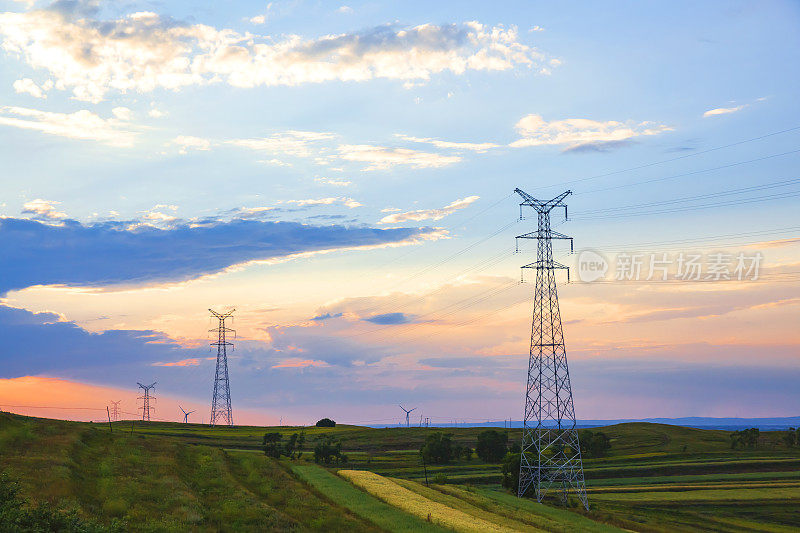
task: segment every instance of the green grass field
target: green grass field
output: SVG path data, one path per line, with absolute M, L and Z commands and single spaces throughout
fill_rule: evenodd
M 211 428 L 197 424 L 117 422 L 112 434 L 107 425 L 57 421 L 0 413 L 0 469 L 19 484 L 22 495 L 32 503 L 46 503 L 108 528 L 133 531 L 411 531 L 442 529 L 382 501 L 335 474 L 338 468 L 372 471 L 429 500 L 511 530 L 580 531 L 799 531 L 800 514 L 800 448 L 787 448 L 776 431 L 763 433 L 756 449 L 731 451 L 729 433 L 644 423 L 616 425 L 603 429 L 613 440 L 609 456 L 584 462 L 590 510 L 566 509 L 519 499 L 502 489 L 499 464 L 486 464 L 476 459 L 426 468 L 430 481 L 437 472 L 446 475 L 447 484 L 424 486 L 425 474 L 417 452 L 430 428 L 377 429 L 349 426 L 330 428 Z M 324 433 L 341 439 L 349 463 L 325 468 L 315 465 L 308 450 L 297 460 L 267 458 L 260 450 L 261 436 L 269 430 L 288 434 L 304 431 L 307 443 Z M 447 429 L 458 443 L 473 446 L 482 428 Z M 510 440 L 519 439 L 519 430 L 510 430 Z

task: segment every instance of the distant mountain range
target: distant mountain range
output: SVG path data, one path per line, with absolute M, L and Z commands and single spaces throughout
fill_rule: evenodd
M 576 425 L 580 428 L 600 427 L 623 423 L 644 422 L 707 429 L 739 430 L 738 429 L 755 427 L 761 430 L 783 430 L 792 427 L 800 427 L 800 415 L 791 417 L 753 418 L 724 418 L 702 417 L 656 418 L 601 420 L 578 420 Z M 522 427 L 522 421 L 503 421 L 471 422 L 452 422 L 431 424 L 431 426 L 440 427 L 505 427 L 517 428 Z M 401 427 L 406 424 L 389 424 L 387 425 L 373 425 L 370 427 Z

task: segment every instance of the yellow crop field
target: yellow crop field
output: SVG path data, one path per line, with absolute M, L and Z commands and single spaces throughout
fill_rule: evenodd
M 512 532 L 516 530 L 501 526 L 452 508 L 424 497 L 401 486 L 391 480 L 369 471 L 347 470 L 339 470 L 338 474 L 369 493 L 397 508 L 426 520 L 460 532 Z

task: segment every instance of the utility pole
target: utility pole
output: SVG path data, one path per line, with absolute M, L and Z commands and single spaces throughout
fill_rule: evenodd
M 537 239 L 537 262 L 522 266 L 536 271 L 530 353 L 527 377 L 526 399 L 522 429 L 522 448 L 518 496 L 524 496 L 531 487 L 540 503 L 550 489 L 560 492 L 561 499 L 566 504 L 568 492 L 574 492 L 588 511 L 588 505 L 570 381 L 555 279 L 555 269 L 567 269 L 567 278 L 569 282 L 569 268 L 553 260 L 552 239 L 569 239 L 572 247 L 572 238 L 551 230 L 550 213 L 553 208 L 563 207 L 567 218 L 567 206 L 563 202 L 572 191 L 567 191 L 548 201 L 540 201 L 518 188 L 514 191 L 521 196 L 520 217 L 524 206 L 532 208 L 537 212 L 538 226 L 536 231 L 520 235 L 517 239 Z
M 111 409 L 110 417 L 112 421 L 118 421 L 119 419 L 119 406 L 121 402 L 121 400 L 119 401 L 111 401 L 112 406 Z
M 156 409 L 150 405 L 150 401 L 157 399 L 150 394 L 150 390 L 154 388 L 156 384 L 156 381 L 150 385 L 146 386 L 140 383 L 137 383 L 139 387 L 144 390 L 144 394 L 137 399 L 143 400 L 143 404 L 140 408 L 142 411 L 142 421 L 151 421 L 151 410 L 153 411 Z
M 210 313 L 217 319 L 219 323 L 217 328 L 210 330 L 217 333 L 217 341 L 210 344 L 217 347 L 216 367 L 214 381 L 210 426 L 223 424 L 233 428 L 233 421 L 227 358 L 227 347 L 234 345 L 227 340 L 226 334 L 230 333 L 235 335 L 235 331 L 225 326 L 225 320 L 233 315 L 234 309 L 222 314 L 210 309 Z

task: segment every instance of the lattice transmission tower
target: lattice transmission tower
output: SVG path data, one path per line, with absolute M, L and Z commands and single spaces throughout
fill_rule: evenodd
M 119 408 L 121 401 L 122 400 L 118 401 L 111 401 L 112 406 L 111 409 L 110 413 L 110 417 L 112 421 L 118 421 L 120 412 Z
M 137 382 L 138 386 L 144 390 L 144 394 L 138 398 L 143 401 L 142 407 L 138 408 L 142 410 L 142 421 L 151 421 L 151 412 L 156 409 L 150 405 L 151 400 L 155 400 L 156 398 L 150 394 L 150 390 L 154 388 L 157 382 L 155 382 L 148 386 L 142 384 Z
M 567 269 L 567 280 L 569 276 L 568 267 L 553 260 L 552 239 L 569 239 L 572 251 L 572 238 L 550 229 L 550 211 L 563 206 L 566 219 L 567 207 L 563 200 L 572 192 L 567 191 L 548 201 L 538 200 L 518 188 L 514 190 L 523 198 L 520 208 L 521 218 L 523 207 L 531 207 L 537 212 L 538 230 L 516 237 L 537 240 L 537 261 L 521 268 L 535 269 L 536 273 L 530 353 L 527 382 L 518 495 L 523 497 L 531 488 L 540 503 L 551 489 L 559 493 L 564 504 L 570 491 L 576 495 L 588 511 L 588 506 L 565 347 L 557 293 L 555 269 Z
M 225 320 L 233 315 L 234 309 L 222 314 L 210 309 L 211 315 L 219 320 L 218 327 L 209 331 L 217 332 L 217 341 L 210 344 L 217 347 L 216 369 L 215 373 L 210 426 L 223 424 L 232 427 L 233 423 L 227 357 L 227 347 L 234 345 L 227 340 L 227 333 L 235 334 L 235 330 L 225 327 Z

